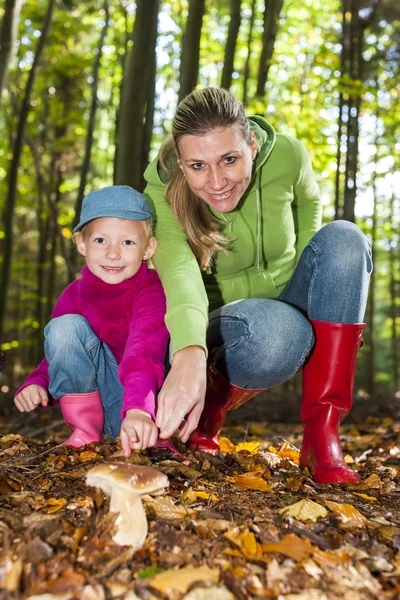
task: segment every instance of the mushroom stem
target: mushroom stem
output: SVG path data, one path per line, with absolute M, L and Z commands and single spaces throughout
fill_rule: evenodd
M 127 545 L 132 546 L 135 551 L 143 545 L 146 538 L 148 529 L 147 520 L 142 504 L 140 494 L 125 491 L 121 489 L 113 488 L 111 493 L 110 506 L 110 512 L 120 513 L 116 521 L 117 529 L 117 533 L 113 536 L 113 540 L 120 545 Z

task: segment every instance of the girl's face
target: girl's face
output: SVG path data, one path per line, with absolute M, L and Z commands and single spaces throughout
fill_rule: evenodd
M 86 259 L 87 266 L 92 273 L 108 284 L 117 284 L 134 276 L 139 270 L 143 261 L 154 255 L 158 243 L 154 237 L 148 238 L 148 230 L 144 221 L 137 221 L 108 217 L 93 220 L 87 224 L 82 235 L 77 240 L 77 249 Z
M 232 211 L 237 205 L 249 185 L 252 174 L 252 163 L 257 153 L 257 144 L 255 136 L 251 134 L 250 146 L 234 126 L 212 130 L 203 135 L 184 135 L 179 139 L 178 148 L 179 152 L 178 163 L 184 174 L 187 182 L 194 194 L 203 200 L 216 211 L 222 213 Z

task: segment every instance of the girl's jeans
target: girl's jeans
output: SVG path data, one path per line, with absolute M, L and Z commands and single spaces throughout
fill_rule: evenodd
M 356 225 L 346 221 L 335 221 L 325 226 L 315 234 L 305 248 L 290 280 L 278 299 L 268 299 L 256 298 L 240 300 L 226 305 L 210 313 L 207 343 L 209 349 L 216 349 L 213 359 L 215 366 L 233 385 L 248 389 L 266 389 L 287 381 L 300 369 L 314 345 L 313 329 L 308 319 L 346 324 L 363 322 L 368 292 L 369 280 L 372 269 L 371 253 L 368 241 Z
M 45 353 L 49 366 L 48 371 L 50 380 L 49 392 L 53 398 L 58 399 L 67 394 L 73 394 L 88 393 L 99 390 L 104 410 L 104 430 L 106 434 L 115 437 L 119 435 L 122 421 L 120 415 L 122 404 L 123 388 L 118 379 L 118 364 L 113 354 L 106 344 L 100 341 L 93 331 L 88 321 L 80 315 L 69 314 L 51 320 L 45 328 Z

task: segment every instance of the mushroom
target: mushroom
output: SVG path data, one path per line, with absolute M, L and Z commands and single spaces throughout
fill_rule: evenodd
M 117 531 L 113 538 L 118 545 L 130 545 L 135 551 L 143 546 L 148 532 L 147 519 L 142 505 L 141 494 L 148 494 L 157 495 L 162 493 L 169 484 L 168 476 L 151 467 L 126 463 L 112 462 L 97 465 L 88 471 L 85 482 L 90 486 L 99 488 L 110 496 L 110 512 L 117 512 L 119 516 L 116 521 Z

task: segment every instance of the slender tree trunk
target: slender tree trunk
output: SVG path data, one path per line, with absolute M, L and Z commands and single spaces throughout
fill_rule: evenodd
M 78 193 L 75 205 L 75 214 L 72 225 L 73 229 L 79 222 L 79 218 L 90 166 L 91 155 L 94 133 L 97 107 L 98 103 L 97 97 L 100 65 L 103 52 L 104 41 L 107 33 L 109 17 L 109 5 L 108 0 L 104 0 L 103 9 L 105 13 L 105 23 L 100 35 L 95 62 L 94 62 L 91 91 L 92 91 L 91 106 L 89 118 L 84 159 L 81 167 L 80 182 Z M 74 262 L 72 256 L 70 261 Z
M 376 390 L 375 385 L 375 330 L 374 326 L 375 308 L 375 290 L 376 286 L 375 269 L 373 269 L 370 279 L 369 294 L 369 321 L 368 325 L 369 337 L 369 351 L 367 363 L 367 386 L 368 392 L 371 398 L 374 398 Z M 378 202 L 376 180 L 376 169 L 375 171 L 372 184 L 373 192 L 373 214 L 372 219 L 371 246 L 372 258 L 375 259 L 376 253 L 377 231 L 377 206 Z M 376 141 L 376 148 L 375 165 L 378 161 L 378 150 L 377 139 Z
M 154 119 L 155 105 L 155 91 L 157 63 L 156 56 L 156 49 L 155 47 L 150 71 L 149 80 L 148 99 L 147 97 L 145 120 L 143 135 L 142 158 L 143 156 L 142 165 L 142 175 L 141 184 L 138 189 L 143 192 L 146 183 L 144 177 L 144 173 L 149 161 L 149 157 L 151 146 Z
M 5 0 L 4 15 L 2 25 L 0 31 L 0 107 L 1 105 L 2 94 L 6 84 L 8 67 L 17 33 L 21 7 L 22 5 L 22 0 Z
M 237 39 L 240 27 L 241 19 L 241 0 L 230 0 L 230 20 L 226 45 L 225 52 L 224 62 L 221 80 L 221 87 L 229 90 L 232 80 L 232 76 L 234 69 L 234 60 L 237 42 Z
M 189 0 L 189 11 L 184 34 L 183 33 L 179 85 L 179 90 L 178 103 L 196 87 L 198 79 L 200 51 L 200 41 L 203 17 L 205 12 L 205 0 Z
M 159 0 L 138 0 L 133 36 L 134 45 L 124 77 L 123 92 L 119 117 L 118 140 L 118 152 L 116 166 L 115 183 L 120 184 L 128 184 L 136 189 L 140 187 L 142 179 L 144 120 L 145 109 L 148 96 L 150 70 L 148 65 L 152 65 L 152 58 L 154 54 L 157 38 L 157 29 L 159 5 Z
M 128 44 L 130 36 L 128 21 L 128 13 L 125 7 L 120 7 L 123 11 L 125 23 L 125 34 L 123 40 L 123 51 L 119 58 L 122 74 L 121 82 L 119 88 L 113 87 L 112 96 L 116 97 L 119 92 L 119 98 L 115 105 L 117 105 L 115 117 L 114 138 L 115 148 L 113 164 L 113 172 L 114 174 L 113 183 L 116 184 L 115 177 L 116 177 L 118 158 L 118 136 L 120 116 L 121 100 L 123 96 L 123 91 L 125 75 L 125 70 L 128 53 Z
M 274 47 L 277 33 L 279 16 L 283 5 L 283 0 L 265 0 L 264 20 L 262 42 L 262 51 L 261 51 L 256 94 L 259 98 L 264 96 L 266 83 L 267 83 L 269 70 L 274 50 Z
M 393 371 L 393 383 L 395 392 L 399 390 L 399 350 L 397 330 L 398 310 L 398 292 L 397 288 L 398 282 L 396 276 L 396 270 L 400 262 L 399 248 L 400 238 L 398 231 L 395 230 L 395 225 L 398 221 L 395 216 L 395 194 L 393 190 L 390 204 L 391 210 L 391 214 L 392 234 L 390 242 L 389 258 L 390 272 L 390 303 L 391 325 L 391 348 Z
M 256 4 L 256 0 L 252 0 L 251 14 L 250 18 L 248 35 L 247 42 L 247 49 L 246 60 L 244 69 L 243 90 L 243 104 L 246 105 L 247 103 L 248 87 L 248 83 L 250 72 L 251 47 L 252 43 L 252 39 L 255 17 Z
M 2 268 L 0 280 L 0 287 L 2 291 L 0 298 L 0 340 L 2 336 L 6 309 L 7 294 L 10 277 L 13 235 L 13 222 L 17 191 L 18 171 L 23 147 L 25 130 L 30 107 L 30 99 L 38 67 L 47 39 L 51 25 L 54 6 L 56 0 L 49 0 L 47 11 L 41 35 L 39 39 L 35 56 L 29 75 L 21 108 L 20 116 L 17 128 L 16 138 L 13 150 L 13 156 L 10 167 L 8 182 L 8 189 L 5 204 L 5 210 L 3 219 L 5 236 L 4 243 L 4 252 Z

